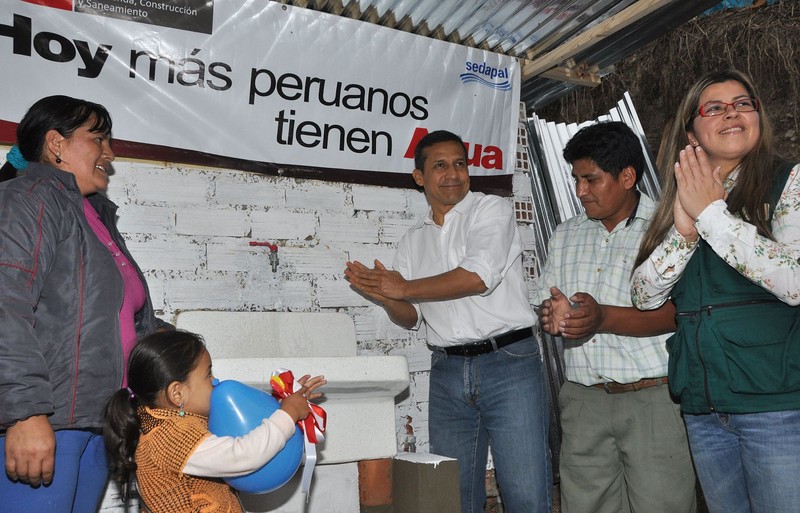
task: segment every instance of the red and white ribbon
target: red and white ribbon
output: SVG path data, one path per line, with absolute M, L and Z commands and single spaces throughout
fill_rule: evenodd
M 304 433 L 304 442 L 305 454 L 301 488 L 308 502 L 311 478 L 317 459 L 316 444 L 324 441 L 324 433 L 326 429 L 327 415 L 324 409 L 317 405 L 307 401 L 310 412 L 306 418 L 298 422 L 299 427 Z M 274 396 L 280 400 L 285 398 L 301 389 L 303 385 L 295 381 L 293 374 L 290 370 L 278 369 L 271 374 L 270 382 Z

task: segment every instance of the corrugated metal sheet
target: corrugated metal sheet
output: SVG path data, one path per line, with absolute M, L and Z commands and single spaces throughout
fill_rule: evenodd
M 612 65 L 654 39 L 717 4 L 719 0 L 285 0 L 281 3 L 348 17 L 421 35 L 518 57 L 523 65 L 522 99 L 529 110 L 543 106 L 576 87 L 597 84 L 602 77 L 613 69 Z

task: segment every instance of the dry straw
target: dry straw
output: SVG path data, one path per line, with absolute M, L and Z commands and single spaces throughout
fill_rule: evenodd
M 665 127 L 690 84 L 698 77 L 708 71 L 733 67 L 749 74 L 756 84 L 776 129 L 776 142 L 781 153 L 790 158 L 800 158 L 800 23 L 800 1 L 785 0 L 768 6 L 720 11 L 695 19 L 663 36 L 617 64 L 616 69 L 604 79 L 602 84 L 594 89 L 582 88 L 565 98 L 540 110 L 539 115 L 549 120 L 575 122 L 597 117 L 605 112 L 618 101 L 624 91 L 630 91 L 652 149 L 657 150 Z

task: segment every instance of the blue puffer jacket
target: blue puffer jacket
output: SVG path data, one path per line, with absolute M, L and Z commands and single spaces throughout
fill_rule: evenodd
M 123 382 L 123 362 L 119 324 L 119 312 L 123 299 L 123 281 L 109 252 L 98 240 L 85 218 L 81 196 L 73 175 L 43 164 L 31 163 L 24 176 L 0 184 L 0 426 L 7 426 L 34 415 L 47 414 L 54 429 L 96 428 L 101 426 L 102 413 L 106 400 Z M 117 244 L 133 262 L 115 225 L 116 204 L 95 193 L 89 198 Z M 161 322 L 154 315 L 148 292 L 145 306 L 135 316 L 136 329 L 139 336 L 152 333 Z M 146 283 L 137 266 L 142 282 Z

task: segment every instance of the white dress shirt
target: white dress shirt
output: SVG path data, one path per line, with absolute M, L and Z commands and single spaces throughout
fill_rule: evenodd
M 424 319 L 428 329 L 428 344 L 441 347 L 459 345 L 482 340 L 511 331 L 534 325 L 535 317 L 530 304 L 521 261 L 522 247 L 513 209 L 509 202 L 500 197 L 476 192 L 469 193 L 447 213 L 442 227 L 435 224 L 431 213 L 407 232 L 399 243 L 393 266 L 405 279 L 410 280 L 439 275 L 459 267 L 477 274 L 488 289 L 482 294 L 452 300 L 411 302 L 417 312 L 417 328 Z

